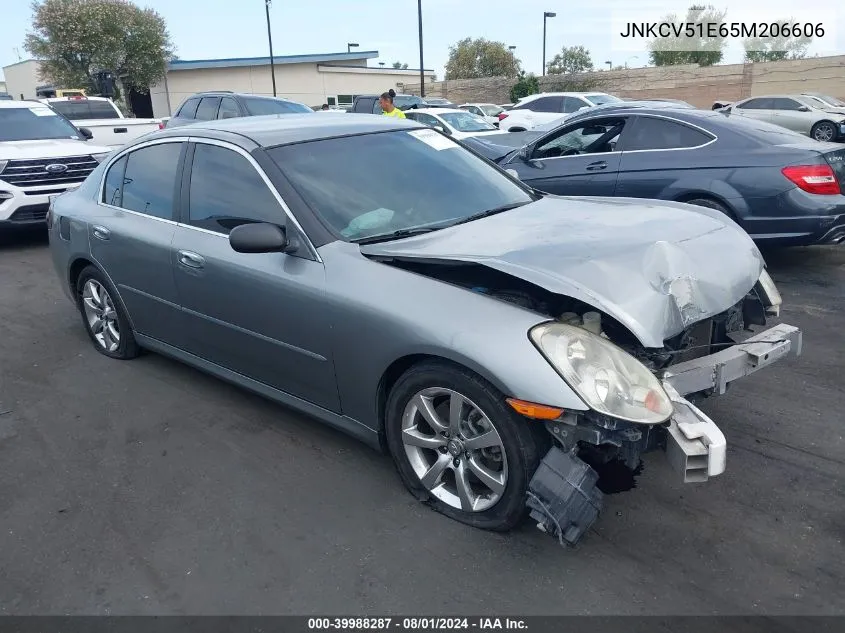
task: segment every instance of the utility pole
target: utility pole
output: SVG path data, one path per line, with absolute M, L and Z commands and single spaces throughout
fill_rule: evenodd
M 544 12 L 543 31 L 543 57 L 542 76 L 546 76 L 546 34 L 547 28 L 546 24 L 548 18 L 552 18 L 556 17 L 556 13 L 552 12 Z
M 277 96 L 274 62 L 271 29 L 270 25 L 269 8 L 272 0 L 265 0 L 265 6 L 268 38 L 270 57 L 271 74 L 273 91 L 273 97 Z
M 423 54 L 423 33 L 421 0 L 418 0 L 418 18 L 419 40 L 420 64 L 420 97 L 425 98 L 425 80 Z

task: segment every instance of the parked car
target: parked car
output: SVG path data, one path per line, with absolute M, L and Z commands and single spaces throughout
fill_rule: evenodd
M 453 103 L 447 99 L 439 97 L 432 97 L 424 99 L 425 104 L 429 106 L 439 106 L 456 107 Z
M 467 103 L 457 106 L 461 109 L 466 110 L 478 116 L 482 117 L 489 123 L 497 127 L 499 127 L 500 117 L 505 111 L 503 107 L 489 103 Z
M 518 148 L 496 142 L 501 135 L 465 140 L 466 144 L 506 169 L 513 170 L 528 186 L 559 195 L 612 196 L 670 200 L 698 205 L 717 210 L 738 223 L 757 241 L 783 245 L 841 243 L 845 238 L 845 147 L 831 143 L 821 143 L 772 124 L 742 117 L 726 117 L 717 112 L 703 110 L 634 108 L 584 114 Z
M 3 92 L 1 93 L 0 94 L 0 100 L 13 100 L 13 97 L 7 93 Z
M 379 95 L 360 95 L 355 97 L 350 113 L 373 114 L 381 115 L 383 111 L 379 103 Z M 426 102 L 420 97 L 415 95 L 401 94 L 397 94 L 394 98 L 394 106 L 404 111 L 413 107 L 418 108 L 423 108 L 427 107 Z
M 163 128 L 164 124 L 160 119 L 126 118 L 110 99 L 101 97 L 69 96 L 39 99 L 43 103 L 48 105 L 75 124 L 83 124 L 93 135 L 92 140 L 99 145 L 117 148 L 138 137 Z
M 447 109 L 434 108 L 430 109 L 408 110 L 405 117 L 419 122 L 429 127 L 435 128 L 442 132 L 459 140 L 475 136 L 481 136 L 500 133 L 498 129 L 481 117 L 466 111 L 458 109 Z
M 683 100 L 671 99 L 659 98 L 661 99 L 634 99 L 631 101 L 640 102 L 638 101 L 660 104 L 669 104 L 675 107 L 691 109 L 695 109 L 695 106 Z
M 315 113 L 307 105 L 288 99 L 225 91 L 199 93 L 192 95 L 181 104 L 175 115 L 167 121 L 166 127 L 170 128 L 202 121 L 266 115 L 305 113 Z
M 819 141 L 836 141 L 845 137 L 845 113 L 832 107 L 822 108 L 817 100 L 801 95 L 774 95 L 771 96 L 754 97 L 736 102 L 720 110 L 724 115 L 745 117 L 772 123 L 811 137 Z
M 522 99 L 508 111 L 507 115 L 500 118 L 500 129 L 512 132 L 531 130 L 538 125 L 558 119 L 563 115 L 571 114 L 580 110 L 611 102 L 623 102 L 619 98 L 603 93 L 571 92 L 545 93 L 531 95 Z
M 557 197 L 539 194 L 449 138 L 416 122 L 385 117 L 292 115 L 286 117 L 206 121 L 185 132 L 171 128 L 116 152 L 77 190 L 57 199 L 50 215 L 50 246 L 60 285 L 77 308 L 94 348 L 109 358 L 130 359 L 143 348 L 165 354 L 309 414 L 391 454 L 404 483 L 414 495 L 445 515 L 479 528 L 507 530 L 528 512 L 562 543 L 576 543 L 596 519 L 603 502 L 595 469 L 604 461 L 635 469 L 642 453 L 664 445 L 679 481 L 704 481 L 725 471 L 726 440 L 716 424 L 690 402 L 701 395 L 723 393 L 728 385 L 800 349 L 801 331 L 781 323 L 743 340 L 745 328 L 762 327 L 782 302 L 755 245 L 739 227 L 715 210 L 668 202 Z
M 37 101 L 1 100 L 0 105 L 0 231 L 11 228 L 44 224 L 51 197 L 79 185 L 110 152 L 110 148 L 87 143 L 84 139 L 90 138 L 90 131 L 84 128 L 78 129 L 70 122 L 47 106 Z

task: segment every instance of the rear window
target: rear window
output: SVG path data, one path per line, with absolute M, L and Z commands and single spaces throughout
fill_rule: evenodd
M 73 100 L 50 102 L 50 106 L 58 112 L 71 120 L 111 119 L 115 118 L 119 118 L 119 114 L 111 103 L 107 101 L 93 101 L 79 99 L 81 100 Z
M 254 116 L 280 114 L 309 113 L 313 113 L 313 110 L 307 106 L 296 102 L 269 98 L 264 99 L 252 98 L 244 99 L 246 108 L 250 115 Z

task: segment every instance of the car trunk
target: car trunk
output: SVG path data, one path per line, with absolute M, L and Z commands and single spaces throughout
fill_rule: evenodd
M 835 173 L 841 189 L 845 194 L 845 149 L 841 149 L 824 153 L 824 157 Z

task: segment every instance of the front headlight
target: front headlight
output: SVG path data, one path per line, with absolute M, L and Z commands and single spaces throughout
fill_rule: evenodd
M 766 269 L 763 269 L 759 281 L 761 287 L 765 295 L 765 299 L 768 303 L 766 312 L 770 315 L 775 316 L 779 316 L 780 309 L 782 302 L 782 298 L 775 284 Z
M 102 153 L 92 154 L 91 156 L 99 163 L 103 162 L 107 157 L 111 155 L 112 152 L 105 152 L 107 153 Z
M 639 361 L 609 341 L 584 329 L 558 322 L 548 322 L 534 327 L 530 332 L 530 338 L 546 358 L 565 380 L 593 410 L 617 418 L 637 423 L 656 424 L 666 421 L 673 414 L 673 405 L 657 378 Z

